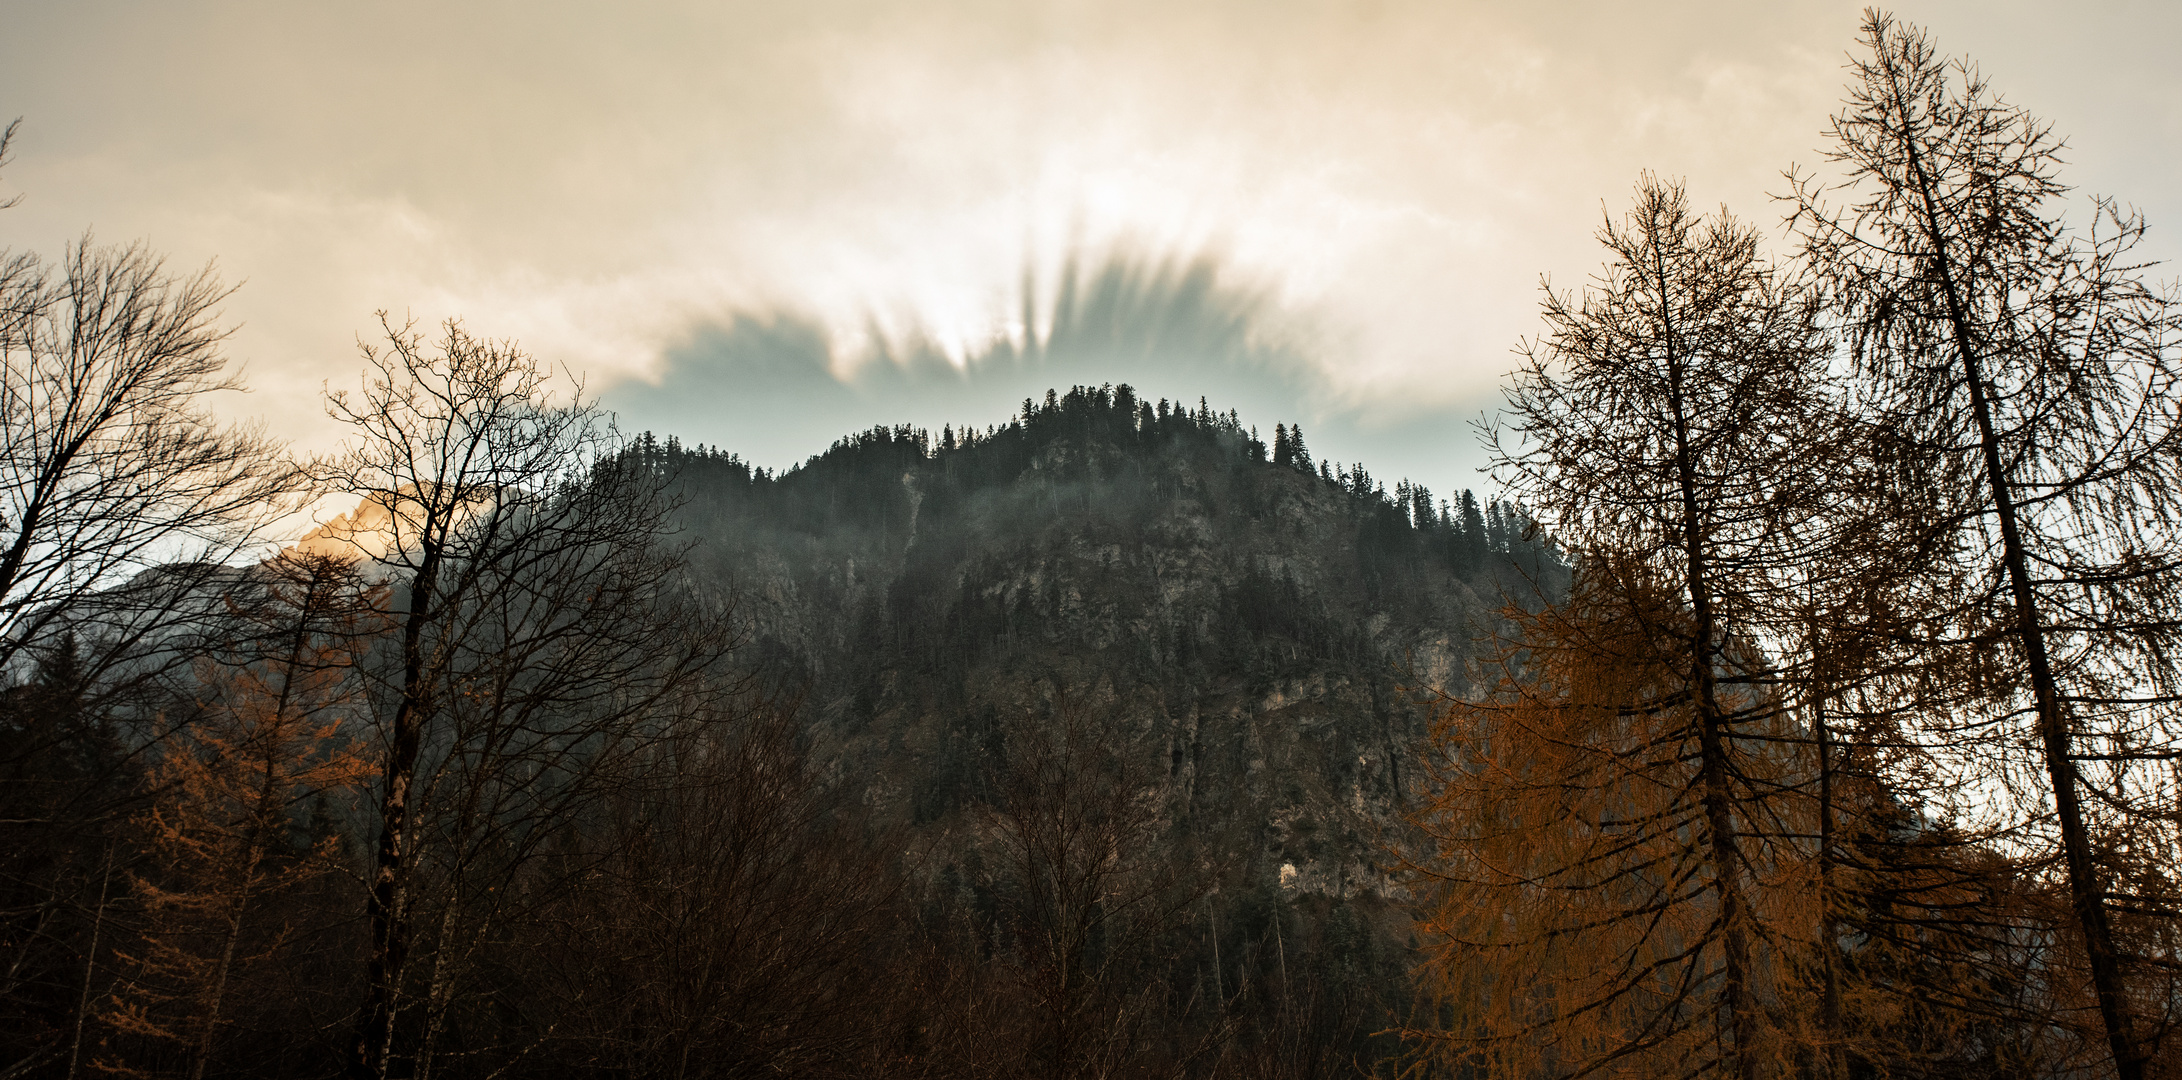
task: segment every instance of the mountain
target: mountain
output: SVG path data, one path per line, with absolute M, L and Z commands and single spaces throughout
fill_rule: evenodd
M 1141 401 L 1128 386 L 1070 389 L 984 430 L 873 428 L 784 473 L 755 468 L 730 453 L 645 437 L 631 450 L 676 475 L 693 574 L 701 586 L 733 601 L 753 670 L 802 689 L 813 758 L 876 817 L 902 822 L 916 837 L 927 881 L 973 906 L 994 857 L 993 809 L 1019 799 L 1011 744 L 1066 726 L 1091 730 L 1109 767 L 1139 778 L 1152 813 L 1133 858 L 1169 861 L 1175 876 L 1202 882 L 1168 960 L 1230 996 L 1268 956 L 1296 966 L 1307 942 L 1347 941 L 1317 961 L 1370 969 L 1359 979 L 1385 990 L 1402 978 L 1400 889 L 1385 869 L 1431 712 L 1427 691 L 1463 692 L 1477 639 L 1507 601 L 1534 603 L 1565 588 L 1566 567 L 1514 508 L 1435 498 L 1404 481 L 1390 493 L 1363 468 L 1315 461 L 1283 424 L 1270 447 L 1232 413 Z

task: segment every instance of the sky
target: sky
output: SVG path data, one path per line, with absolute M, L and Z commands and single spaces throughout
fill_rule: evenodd
M 1490 414 L 1522 337 L 1537 331 L 1540 282 L 1578 288 L 1598 269 L 1601 214 L 1621 211 L 1643 170 L 1686 179 L 1694 202 L 1727 208 L 1777 238 L 1785 167 L 1823 168 L 1821 131 L 1841 97 L 1860 10 L 1856 3 L 1496 3 L 1360 0 L 683 3 L 190 3 L 0 0 L 0 119 L 23 118 L 0 188 L 0 247 L 55 255 L 73 238 L 148 243 L 182 271 L 211 263 L 236 290 L 223 312 L 252 393 L 218 404 L 311 452 L 335 445 L 320 395 L 359 379 L 358 343 L 379 333 L 374 311 L 511 340 L 572 373 L 632 431 L 651 429 L 786 467 L 873 423 L 1002 424 L 1023 398 L 1075 383 L 1132 382 L 1142 394 L 1237 408 L 1246 424 L 1302 423 L 1312 451 L 1447 491 L 1489 487 L 1472 422 Z M 2069 138 L 2068 182 L 2144 210 L 2154 259 L 2182 257 L 2181 4 L 1932 0 L 1895 8 Z

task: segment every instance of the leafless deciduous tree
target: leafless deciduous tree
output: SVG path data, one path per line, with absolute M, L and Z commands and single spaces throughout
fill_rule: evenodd
M 20 117 L 10 121 L 4 129 L 0 129 L 0 167 L 4 167 L 9 160 L 8 150 L 21 123 Z M 12 208 L 22 197 L 18 195 L 0 202 L 0 209 Z
M 27 252 L 0 251 L 0 669 L 8 686 L 0 702 L 0 945 L 7 958 L 0 984 L 1 1027 L 25 1033 L 7 1046 L 32 1060 L 78 1042 L 114 887 L 119 825 L 143 804 L 143 768 L 187 712 L 149 707 L 155 684 L 217 638 L 218 581 L 232 573 L 220 564 L 251 547 L 300 485 L 276 446 L 252 429 L 222 426 L 208 413 L 207 398 L 240 385 L 225 369 L 217 307 L 227 292 L 209 271 L 177 275 L 141 245 L 99 248 L 86 237 L 52 262 Z M 17 129 L 0 132 L 0 162 Z M 62 1022 L 56 1009 L 64 999 L 77 1017 Z
M 85 829 L 125 818 L 139 792 L 129 779 L 186 714 L 138 706 L 124 718 L 119 705 L 216 642 L 221 626 L 217 584 L 233 573 L 222 564 L 249 549 L 301 485 L 276 445 L 252 430 L 221 427 L 206 410 L 207 397 L 240 386 L 225 370 L 216 306 L 227 293 L 208 272 L 176 277 L 144 247 L 99 248 L 84 240 L 71 246 L 56 266 L 29 256 L 0 257 L 0 670 L 14 683 L 35 667 L 66 675 L 68 707 L 54 711 L 19 695 L 0 723 L 0 758 L 10 774 L 0 790 L 0 828 L 26 828 L 0 858 L 0 876 L 17 885 L 0 911 L 43 923 L 59 881 L 42 877 L 97 843 Z
M 1186 844 L 1176 844 L 1150 761 L 1124 726 L 1058 693 L 1048 709 L 1027 712 L 1005 727 L 1001 755 L 988 782 L 995 796 L 980 817 L 988 843 L 982 885 L 995 900 L 998 984 L 1012 992 L 1027 1053 L 1019 1067 L 1049 1077 L 1116 1075 L 1136 1069 L 1161 1010 L 1183 1008 L 1159 967 L 1159 940 L 1176 926 L 1191 922 L 1196 903 L 1215 882 L 1217 872 Z M 1225 1030 L 1214 1029 L 1196 1053 L 1214 1048 Z M 1179 1069 L 1192 1052 L 1186 1049 L 1172 1064 Z
M 870 822 L 853 813 L 855 792 L 827 789 L 804 758 L 801 720 L 791 702 L 738 695 L 721 704 L 731 715 L 701 715 L 645 749 L 630 776 L 606 797 L 593 821 L 532 866 L 518 883 L 535 905 L 511 939 L 523 1013 L 554 1035 L 539 1057 L 568 1067 L 667 1077 L 763 1077 L 785 1075 L 877 1075 L 896 1038 L 895 1014 L 913 1004 L 899 991 L 904 979 L 901 837 L 870 833 Z
M 733 642 L 716 614 L 681 593 L 679 552 L 667 546 L 665 481 L 634 456 L 613 454 L 618 438 L 607 417 L 579 394 L 556 401 L 548 368 L 510 344 L 477 339 L 451 321 L 436 342 L 383 318 L 385 343 L 363 350 L 370 371 L 361 392 L 329 394 L 329 412 L 352 433 L 343 452 L 319 467 L 323 483 L 364 500 L 356 515 L 328 539 L 372 560 L 393 578 L 390 640 L 382 664 L 366 666 L 378 731 L 367 987 L 352 1053 L 358 1076 L 429 1072 L 434 1042 L 482 945 L 506 924 L 516 890 L 502 888 L 608 786 L 601 782 L 701 692 L 709 669 Z
M 207 575 L 256 541 L 259 529 L 292 504 L 299 477 L 274 444 L 253 430 L 223 427 L 206 410 L 208 396 L 241 387 L 225 370 L 217 308 L 228 293 L 208 271 L 178 277 L 142 245 L 101 249 L 84 239 L 70 246 L 56 267 L 23 255 L 0 265 L 0 585 L 0 664 L 48 643 L 54 628 L 91 619 L 94 629 L 77 634 L 88 666 L 99 671 L 202 622 L 195 605 Z

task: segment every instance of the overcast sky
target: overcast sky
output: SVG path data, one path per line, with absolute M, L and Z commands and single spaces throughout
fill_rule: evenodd
M 1641 169 L 1687 178 L 1693 197 L 1774 229 L 1783 167 L 1819 165 L 1820 130 L 1840 98 L 1859 13 L 1853 3 L 1098 2 L 254 4 L 0 0 L 0 118 L 24 117 L 0 193 L 23 198 L 0 216 L 0 245 L 51 254 L 88 228 L 102 241 L 146 240 L 182 268 L 213 261 L 238 290 L 226 311 L 254 394 L 225 406 L 313 449 L 327 445 L 320 386 L 353 384 L 374 309 L 466 324 L 580 371 L 631 428 L 653 428 L 785 466 L 873 422 L 992 423 L 1047 385 L 1131 380 L 1144 392 L 1241 408 L 1246 423 L 1304 422 L 1313 450 L 1447 490 L 1480 483 L 1468 420 L 1489 409 L 1516 340 L 1535 329 L 1539 278 L 1576 286 L 1597 269 L 1600 208 L 1620 211 Z M 1897 8 L 2070 138 L 2072 184 L 2134 202 L 2151 217 L 2154 256 L 2182 255 L 2182 4 L 1919 2 Z M 1077 317 L 1040 362 L 1007 361 L 1027 322 L 1045 334 L 1071 264 L 1098 318 Z

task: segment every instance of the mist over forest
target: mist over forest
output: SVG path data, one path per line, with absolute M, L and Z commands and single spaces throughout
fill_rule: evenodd
M 968 351 L 874 326 L 863 381 L 841 379 L 829 329 L 782 306 L 692 322 L 655 380 L 609 380 L 603 401 L 567 365 L 456 317 L 434 325 L 382 312 L 359 344 L 362 377 L 325 386 L 326 447 L 306 453 L 214 409 L 247 381 L 229 353 L 231 285 L 135 241 L 0 252 L 0 1080 L 93 1077 L 1513 1077 L 2156 1077 L 2182 1073 L 2182 297 L 2146 256 L 2144 215 L 2069 186 L 2062 135 L 1922 27 L 1867 11 L 1815 166 L 1787 168 L 1774 206 L 1699 208 L 1676 176 L 1643 171 L 1603 216 L 1589 284 L 1544 290 L 1491 417 L 1464 431 L 1409 418 L 1382 430 L 1489 468 L 1474 486 L 1329 457 L 1320 424 L 1341 391 L 1304 336 L 1273 334 L 1279 305 L 1214 260 L 1072 257 L 1045 283 L 1026 270 L 1018 318 Z M 626 430 L 616 410 L 768 444 L 836 423 L 832 445 L 791 465 L 677 429 Z M 30 136 L 0 133 L 0 170 Z

